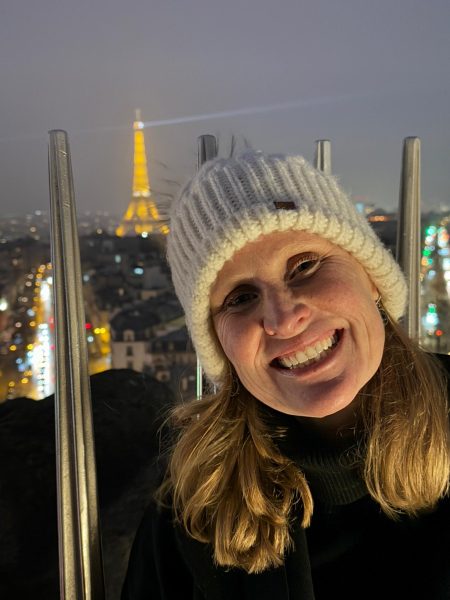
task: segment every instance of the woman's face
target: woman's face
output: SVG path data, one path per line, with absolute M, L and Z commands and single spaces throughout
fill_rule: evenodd
M 260 401 L 282 412 L 299 416 L 320 417 L 331 415 L 347 407 L 380 366 L 384 345 L 384 327 L 375 303 L 378 293 L 362 266 L 346 251 L 316 235 L 303 232 L 288 231 L 270 234 L 248 244 L 225 263 L 213 286 L 211 294 L 211 312 L 216 333 L 225 354 L 232 364 L 242 384 Z

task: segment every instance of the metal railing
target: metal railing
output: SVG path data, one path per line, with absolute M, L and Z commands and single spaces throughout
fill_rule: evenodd
M 95 456 L 87 349 L 85 335 L 85 317 L 82 290 L 82 282 L 72 170 L 67 132 L 56 130 L 50 132 L 49 161 L 51 224 L 51 256 L 53 268 L 53 290 L 54 294 L 56 379 L 55 404 L 59 555 L 60 575 L 60 597 L 65 600 L 103 600 L 104 588 L 97 496 Z
M 200 169 L 203 164 L 208 161 L 214 159 L 217 155 L 217 142 L 215 136 L 208 134 L 199 136 L 197 139 L 198 145 L 198 152 L 197 169 Z M 197 399 L 201 398 L 203 394 L 204 384 L 204 378 L 202 366 L 198 358 L 197 357 L 196 380 L 196 393 Z
M 397 247 L 396 257 L 406 277 L 408 284 L 408 300 L 406 312 L 403 322 L 409 336 L 418 342 L 420 331 L 420 234 L 421 230 L 420 213 L 421 198 L 420 183 L 420 139 L 416 137 L 409 137 L 404 140 L 403 150 L 397 233 Z
M 317 140 L 315 144 L 314 163 L 315 168 L 323 172 L 328 175 L 332 173 L 331 166 L 331 142 L 328 140 Z

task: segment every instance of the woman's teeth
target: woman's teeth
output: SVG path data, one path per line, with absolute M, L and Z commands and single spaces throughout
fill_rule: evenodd
M 338 340 L 337 333 L 317 343 L 313 346 L 307 347 L 304 351 L 295 353 L 278 359 L 279 364 L 285 368 L 294 369 L 292 368 L 304 367 L 325 357 L 329 353 L 328 351 L 335 346 Z

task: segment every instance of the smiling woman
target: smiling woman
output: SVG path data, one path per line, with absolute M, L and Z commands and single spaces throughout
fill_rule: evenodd
M 220 344 L 243 386 L 263 403 L 282 412 L 299 416 L 322 417 L 335 413 L 350 404 L 363 386 L 374 374 L 380 365 L 384 343 L 384 327 L 375 303 L 379 293 L 362 267 L 347 251 L 316 235 L 301 231 L 286 231 L 265 235 L 241 249 L 221 269 L 211 291 L 211 303 L 214 327 Z
M 136 535 L 122 600 L 144 598 L 172 599 L 181 597 L 206 600 L 237 598 L 322 600 L 332 598 L 361 599 L 445 599 L 450 588 L 450 440 L 447 399 L 448 361 L 425 353 L 403 331 L 398 322 L 405 310 L 406 282 L 396 262 L 332 177 L 314 170 L 303 158 L 249 152 L 237 158 L 207 162 L 174 203 L 168 246 L 168 257 L 176 290 L 185 311 L 188 328 L 205 372 L 217 390 L 202 398 L 177 407 L 171 412 L 172 441 L 165 478 Z

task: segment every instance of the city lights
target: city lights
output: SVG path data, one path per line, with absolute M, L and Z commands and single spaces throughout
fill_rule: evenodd
M 440 351 L 443 343 L 449 344 L 444 339 L 446 335 L 445 327 L 446 323 L 441 323 L 439 312 L 444 309 L 448 315 L 450 292 L 450 251 L 448 246 L 450 238 L 446 227 L 442 225 L 428 225 L 425 229 L 425 238 L 421 261 L 421 276 L 422 285 L 421 292 L 424 299 L 431 296 L 435 298 L 437 293 L 440 300 L 439 304 L 434 301 L 425 302 L 424 313 L 422 317 L 423 336 L 422 337 L 425 347 L 429 346 L 433 351 Z
M 120 238 L 120 244 L 107 236 L 108 229 L 98 221 L 91 229 L 88 241 L 80 240 L 88 259 L 83 265 L 83 292 L 85 299 L 85 322 L 80 325 L 84 329 L 90 374 L 110 368 L 115 343 L 119 344 L 122 333 L 112 323 L 115 315 L 126 311 L 125 307 L 150 303 L 157 297 L 163 287 L 160 283 L 166 275 L 164 269 L 159 274 L 154 265 L 154 255 L 147 257 L 144 252 L 148 244 L 150 249 L 152 233 L 146 224 L 138 234 L 142 239 L 127 240 Z M 35 266 L 21 263 L 14 272 L 17 279 L 17 292 L 13 307 L 6 302 L 10 292 L 0 299 L 0 311 L 8 310 L 8 334 L 0 348 L 0 353 L 9 366 L 3 375 L 3 389 L 9 398 L 25 396 L 41 399 L 53 393 L 55 384 L 54 353 L 53 286 L 51 264 L 39 256 Z M 421 334 L 420 344 L 432 352 L 450 352 L 449 325 L 450 299 L 450 234 L 442 220 L 432 224 L 426 224 L 423 230 L 420 263 L 421 312 L 420 316 Z M 139 357 L 141 340 L 146 334 L 135 335 L 135 314 L 130 320 L 130 327 L 133 333 L 131 340 L 134 354 L 125 364 L 135 363 L 131 368 L 140 369 L 143 363 Z M 384 216 L 375 214 L 374 224 L 393 232 L 392 224 Z M 103 230 L 104 236 L 96 236 L 96 230 Z

